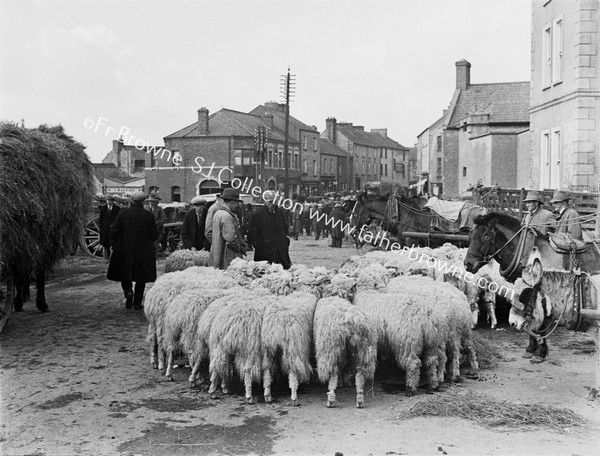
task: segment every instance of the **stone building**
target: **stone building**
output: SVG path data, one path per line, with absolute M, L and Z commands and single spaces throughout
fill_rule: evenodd
M 409 183 L 408 172 L 409 154 L 410 150 L 387 136 L 387 129 L 376 129 L 366 132 L 363 126 L 355 126 L 351 123 L 338 123 L 335 118 L 327 118 L 325 131 L 321 133 L 321 137 L 328 140 L 348 153 L 352 159 L 353 171 L 353 179 L 350 189 L 355 190 L 363 190 L 368 182 L 378 182 L 382 180 L 392 180 L 405 187 Z
M 600 42 L 600 0 L 563 1 L 557 0 L 532 0 L 531 68 L 530 116 L 531 124 L 531 139 L 528 145 L 525 140 L 526 152 L 519 164 L 520 174 L 519 185 L 543 189 L 556 189 L 589 190 L 598 188 L 600 159 L 600 60 L 597 55 Z
M 421 165 L 423 171 L 429 173 L 431 193 L 443 195 L 448 198 L 458 197 L 471 186 L 480 182 L 486 186 L 498 184 L 503 187 L 513 188 L 517 186 L 517 168 L 520 140 L 527 137 L 529 126 L 529 82 L 520 82 L 471 84 L 470 72 L 471 64 L 465 60 L 456 62 L 456 87 L 448 108 L 443 113 L 442 117 L 433 123 L 418 136 L 417 145 L 418 161 Z

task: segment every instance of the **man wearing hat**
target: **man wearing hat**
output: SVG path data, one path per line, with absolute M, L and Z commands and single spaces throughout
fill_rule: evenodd
M 265 205 L 257 210 L 250 222 L 248 234 L 248 240 L 255 247 L 254 261 L 261 261 L 265 260 L 271 263 L 275 263 L 282 264 L 285 270 L 291 268 L 291 260 L 289 254 L 289 229 L 285 214 L 281 208 L 274 204 L 275 197 L 275 193 L 271 191 L 265 191 L 262 196 Z
M 343 207 L 341 203 L 337 202 L 334 206 L 332 213 L 331 211 L 330 222 L 331 228 L 332 242 L 331 247 L 338 248 L 342 248 L 342 242 L 344 235 L 342 228 L 342 225 L 345 221 L 345 213 L 342 208 Z
M 558 190 L 554 192 L 551 202 L 554 210 L 558 215 L 556 222 L 556 233 L 568 233 L 575 239 L 582 240 L 582 231 L 578 212 L 568 205 L 570 197 L 568 193 L 564 191 Z
M 150 194 L 146 201 L 149 203 L 149 210 L 154 217 L 155 222 L 157 229 L 159 233 L 159 237 L 155 245 L 155 249 L 158 257 L 158 246 L 160 243 L 164 252 L 165 247 L 164 242 L 166 240 L 164 224 L 167 222 L 167 218 L 163 209 L 158 205 L 160 198 L 156 195 Z
M 208 202 L 206 198 L 202 196 L 195 196 L 191 201 L 192 208 L 185 215 L 181 229 L 181 236 L 183 247 L 184 249 L 199 250 L 210 250 L 210 244 L 204 234 L 205 228 L 207 205 Z
M 142 192 L 136 192 L 131 195 L 132 206 L 120 211 L 111 230 L 111 238 L 113 249 L 107 274 L 108 280 L 120 281 L 125 297 L 125 308 L 142 309 L 142 302 L 146 283 L 156 281 L 156 260 L 154 243 L 158 238 L 158 232 L 153 215 L 143 208 L 143 204 L 147 196 Z M 132 288 L 135 281 L 135 290 Z
M 226 206 L 220 194 L 217 194 L 217 198 L 215 202 L 211 205 L 208 208 L 205 223 L 205 236 L 208 242 L 212 244 L 213 226 L 212 227 L 214 215 L 218 210 L 226 208 Z
M 117 215 L 120 211 L 120 207 L 114 204 L 115 198 L 110 195 L 106 197 L 106 204 L 101 205 L 99 216 L 100 243 L 103 248 L 103 255 L 106 262 L 108 262 L 110 257 L 111 242 L 110 235 L 111 226 L 115 222 Z
M 238 190 L 231 188 L 226 188 L 221 195 L 223 202 L 223 208 L 216 211 L 212 221 L 212 241 L 210 249 L 209 264 L 218 269 L 226 269 L 234 258 L 242 258 L 246 253 L 246 247 L 241 235 L 240 224 L 238 219 L 234 212 L 237 207 L 241 202 Z
M 556 217 L 549 211 L 543 208 L 543 199 L 541 195 L 538 191 L 529 191 L 526 197 L 523 201 L 528 211 L 523 220 L 523 225 L 527 225 L 532 227 L 539 233 L 546 236 L 550 228 L 554 228 L 556 221 Z

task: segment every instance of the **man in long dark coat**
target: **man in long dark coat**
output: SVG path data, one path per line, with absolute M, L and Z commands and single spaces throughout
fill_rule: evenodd
M 125 304 L 126 308 L 142 309 L 142 302 L 146 283 L 156 281 L 156 259 L 154 243 L 158 238 L 158 231 L 152 214 L 143 208 L 143 203 L 146 198 L 145 193 L 137 192 L 131 196 L 132 204 L 130 208 L 120 211 L 111 230 L 111 237 L 113 249 L 107 274 L 108 280 L 120 281 L 125 297 Z M 135 290 L 132 288 L 135 281 Z
M 103 251 L 104 259 L 108 262 L 110 255 L 111 242 L 110 235 L 111 225 L 115 222 L 117 215 L 121 208 L 114 203 L 114 196 L 109 196 L 106 198 L 107 204 L 101 206 L 99 216 L 100 243 L 103 247 Z
M 181 229 L 181 237 L 184 250 L 185 249 L 210 250 L 210 244 L 204 234 L 205 228 L 207 205 L 208 201 L 203 196 L 195 196 L 191 201 L 192 208 L 185 215 Z
M 342 248 L 342 242 L 344 235 L 344 233 L 342 229 L 342 225 L 345 221 L 345 214 L 342 209 L 342 205 L 338 203 L 334 208 L 330 215 L 331 226 L 332 242 L 331 247 L 338 248 Z
M 274 192 L 266 191 L 263 195 L 265 206 L 257 210 L 251 219 L 248 234 L 248 240 L 255 247 L 254 261 L 261 261 L 266 260 L 270 263 L 277 263 L 282 264 L 285 269 L 291 268 L 291 261 L 289 255 L 289 243 L 290 245 L 288 226 L 283 210 L 273 203 L 275 196 Z

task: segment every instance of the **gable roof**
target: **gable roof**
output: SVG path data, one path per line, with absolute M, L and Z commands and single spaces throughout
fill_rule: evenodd
M 238 136 L 247 137 L 254 137 L 257 127 L 265 125 L 265 120 L 258 116 L 224 108 L 209 116 L 208 126 L 208 135 L 200 135 L 197 122 L 167 136 L 164 138 L 201 137 L 209 136 L 218 137 Z M 284 141 L 284 134 L 280 131 L 274 128 L 269 134 L 272 139 Z
M 389 137 L 386 137 L 381 134 L 373 132 L 367 132 L 362 129 L 362 127 L 356 127 L 349 123 L 338 123 L 336 127 L 338 132 L 342 133 L 345 136 L 351 141 L 356 144 L 378 148 L 382 147 L 400 149 L 408 149 Z
M 258 106 L 249 113 L 260 117 L 266 113 L 272 114 L 274 127 L 281 131 L 285 131 L 285 105 L 270 102 Z M 290 115 L 289 118 L 289 136 L 297 141 L 300 141 L 300 130 L 312 130 L 317 132 L 316 127 L 308 125 Z
M 461 120 L 470 115 L 477 114 L 489 114 L 489 123 L 529 123 L 529 82 L 511 82 L 507 83 L 473 84 L 464 89 L 460 91 L 456 105 L 452 113 L 448 124 L 448 128 L 458 128 Z
M 319 145 L 319 150 L 321 154 L 332 155 L 344 157 L 350 157 L 351 155 L 347 152 L 338 146 L 334 144 L 327 139 L 318 137 Z

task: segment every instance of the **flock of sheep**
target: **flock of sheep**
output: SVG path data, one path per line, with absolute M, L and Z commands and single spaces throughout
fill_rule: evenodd
M 353 256 L 338 269 L 312 268 L 297 264 L 285 271 L 280 265 L 236 259 L 225 272 L 206 266 L 207 252 L 177 251 L 166 260 L 165 272 L 147 293 L 144 309 L 149 325 L 148 336 L 151 364 L 172 380 L 174 359 L 180 354 L 187 356 L 192 369 L 189 380 L 192 387 L 198 382 L 202 368 L 208 365 L 211 385 L 208 393 L 214 396 L 219 386 L 226 395 L 231 380 L 237 375 L 244 382 L 246 402 L 253 403 L 252 383 L 263 383 L 265 402 L 272 402 L 271 386 L 274 376 L 280 372 L 288 378 L 292 404 L 298 404 L 297 387 L 315 377 L 328 385 L 327 406 L 334 406 L 336 388 L 344 375 L 353 375 L 356 387 L 356 406 L 362 409 L 364 402 L 364 383 L 374 376 L 378 355 L 392 357 L 405 374 L 407 396 L 415 393 L 423 370 L 429 391 L 437 389 L 442 381 L 455 381 L 460 375 L 459 367 L 461 352 L 466 355 L 469 370 L 476 371 L 478 366 L 471 336 L 478 294 L 491 301 L 490 291 L 469 289 L 463 283 L 396 252 L 372 252 L 364 256 Z M 459 261 L 464 252 L 449 244 L 437 249 L 417 249 L 421 253 L 449 262 Z

